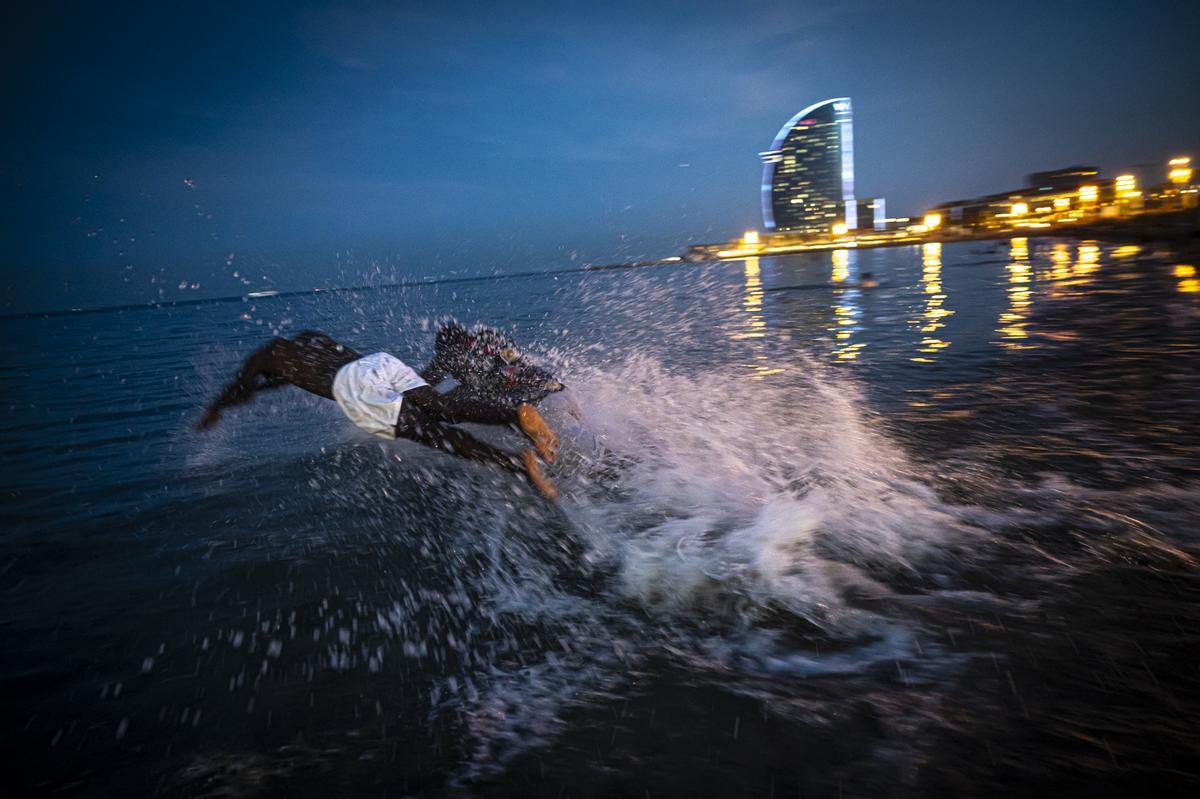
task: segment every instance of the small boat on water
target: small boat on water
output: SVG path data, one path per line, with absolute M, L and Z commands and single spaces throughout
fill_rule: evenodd
M 248 298 L 260 298 L 274 296 L 280 293 L 276 290 L 268 289 L 249 292 L 246 296 Z

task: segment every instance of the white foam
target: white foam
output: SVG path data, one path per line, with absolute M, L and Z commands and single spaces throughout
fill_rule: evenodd
M 651 357 L 634 357 L 616 371 L 594 372 L 576 378 L 587 424 L 574 439 L 576 445 L 594 449 L 587 464 L 563 485 L 571 499 L 563 506 L 592 545 L 617 561 L 621 594 L 657 611 L 686 612 L 693 606 L 710 604 L 713 592 L 737 595 L 750 610 L 781 606 L 834 634 L 859 634 L 843 627 L 850 617 L 841 598 L 849 583 L 860 589 L 874 584 L 870 575 L 908 570 L 950 538 L 969 534 L 969 529 L 922 484 L 901 453 L 878 428 L 854 386 L 833 382 L 812 365 L 803 379 L 769 383 L 731 380 L 721 372 L 695 376 L 670 374 Z M 617 483 L 604 492 L 593 491 L 594 470 L 616 469 Z
M 463 708 L 477 747 L 463 774 L 474 777 L 499 770 L 510 758 L 555 736 L 566 708 L 620 682 L 643 657 L 670 657 L 693 670 L 753 677 L 843 675 L 919 657 L 927 674 L 929 661 L 945 656 L 929 643 L 919 648 L 905 619 L 866 609 L 857 597 L 889 598 L 888 578 L 940 567 L 947 550 L 984 535 L 936 497 L 883 430 L 853 385 L 810 365 L 802 377 L 750 384 L 720 369 L 696 376 L 670 371 L 649 355 L 634 355 L 622 364 L 601 369 L 576 366 L 569 379 L 585 420 L 582 426 L 559 412 L 552 421 L 564 432 L 561 509 L 587 548 L 583 559 L 613 576 L 599 595 L 578 595 L 553 587 L 553 581 L 509 573 L 495 583 L 495 597 L 509 614 L 564 624 L 570 629 L 571 647 L 520 673 L 487 681 L 477 702 Z M 823 650 L 797 643 L 796 629 L 808 629 L 838 644 Z M 536 547 L 516 568 L 538 572 Z

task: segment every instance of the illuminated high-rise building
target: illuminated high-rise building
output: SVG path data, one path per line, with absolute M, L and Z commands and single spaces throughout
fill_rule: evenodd
M 858 213 L 854 193 L 853 138 L 851 99 L 844 97 L 826 100 L 807 107 L 788 121 L 779 132 L 768 151 L 763 153 L 762 206 L 765 228 L 771 230 L 829 234 L 834 224 L 843 223 L 850 229 L 858 228 Z

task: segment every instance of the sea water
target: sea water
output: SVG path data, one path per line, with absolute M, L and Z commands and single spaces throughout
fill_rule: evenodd
M 1 577 L 7 785 L 40 793 L 201 795 L 782 796 L 1181 792 L 1197 787 L 1200 497 L 1200 300 L 1193 262 L 1163 249 L 1092 242 L 1016 239 L 595 272 L 581 272 L 5 320 Z M 244 355 L 271 337 L 318 328 L 362 352 L 386 350 L 419 367 L 430 357 L 436 327 L 449 318 L 506 329 L 569 386 L 543 408 L 562 438 L 556 506 L 510 475 L 405 442 L 387 443 L 358 432 L 331 403 L 289 388 L 264 393 L 203 435 L 190 427 Z M 515 431 L 471 428 L 503 447 L 522 445 Z

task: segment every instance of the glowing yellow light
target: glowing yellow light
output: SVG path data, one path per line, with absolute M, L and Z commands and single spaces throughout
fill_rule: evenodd
M 1053 200 L 1053 205 L 1056 210 L 1062 210 L 1070 207 L 1070 198 L 1066 197 L 1058 197 Z
M 865 342 L 851 343 L 851 339 L 858 326 L 859 311 L 854 298 L 858 293 L 853 287 L 847 288 L 839 285 L 833 309 L 834 317 L 832 331 L 834 341 L 832 356 L 841 361 L 852 361 L 858 358 L 860 350 L 865 347 Z M 835 284 L 844 284 L 851 272 L 851 250 L 846 248 L 832 250 L 832 279 Z
M 938 227 L 941 225 L 942 219 L 941 215 L 936 213 L 925 214 L 923 222 L 924 226 L 928 229 L 933 229 Z
M 1135 256 L 1140 251 L 1140 247 L 1136 245 L 1123 245 L 1113 250 L 1112 255 L 1118 258 L 1123 258 Z
M 1017 237 L 1010 240 L 1010 256 L 1013 261 L 1007 265 L 1010 285 L 1008 289 L 1009 307 L 999 315 L 999 323 L 997 331 L 1003 340 L 1003 346 L 1014 349 L 1024 349 L 1030 346 L 1020 341 L 1029 337 L 1027 332 L 1029 309 L 1032 303 L 1031 276 L 1031 267 L 1027 260 L 1029 255 L 1027 238 Z
M 937 337 L 935 333 L 946 326 L 945 319 L 955 312 L 944 307 L 946 298 L 941 281 L 942 247 L 941 243 L 931 242 L 922 245 L 922 275 L 921 279 L 926 297 L 921 319 L 912 320 L 923 335 L 918 349 L 921 354 L 909 360 L 921 363 L 934 363 L 938 352 L 950 346 L 950 342 Z
M 832 280 L 838 283 L 843 282 L 849 278 L 849 251 L 845 249 L 832 250 L 832 259 L 833 263 Z
M 1185 184 L 1190 182 L 1193 174 L 1193 169 L 1185 167 L 1171 169 L 1168 175 L 1170 182 L 1178 184 Z
M 1179 282 L 1179 291 L 1182 293 L 1200 293 L 1200 280 L 1196 279 L 1186 279 Z
M 1079 199 L 1083 202 L 1094 202 L 1098 200 L 1099 194 L 1099 190 L 1097 186 L 1093 185 L 1084 185 L 1079 188 Z
M 742 239 L 742 246 L 752 246 L 760 244 L 760 237 L 757 230 L 749 230 L 751 231 L 746 231 Z
M 831 231 L 833 236 L 845 236 L 848 232 L 848 225 L 844 223 L 837 223 L 832 226 Z
M 1120 175 L 1115 178 L 1114 185 L 1118 195 L 1123 197 L 1134 196 L 1136 192 L 1136 177 L 1131 174 Z
M 1010 256 L 1015 260 L 1022 261 L 1028 258 L 1028 239 L 1024 237 L 1015 237 L 1010 240 Z
M 752 363 L 742 365 L 755 373 L 750 375 L 750 380 L 761 380 L 771 374 L 777 374 L 785 370 L 769 366 L 767 353 L 763 346 L 762 340 L 767 337 L 767 320 L 762 317 L 762 271 L 757 255 L 745 259 L 745 292 L 742 299 L 742 307 L 746 314 L 746 329 L 742 331 L 734 331 L 730 336 L 735 341 L 750 341 Z
M 1028 204 L 1023 202 L 1016 202 L 1011 207 L 1010 214 L 1013 216 L 1022 216 L 1028 213 Z
M 1055 280 L 1062 280 L 1068 278 L 1070 273 L 1069 269 L 1071 258 L 1068 244 L 1063 243 L 1059 243 L 1054 245 L 1051 255 L 1051 259 L 1053 266 L 1051 272 L 1051 277 Z
M 1100 247 L 1092 243 L 1085 243 L 1078 246 L 1078 253 L 1077 262 L 1074 270 L 1076 275 L 1086 275 L 1094 271 L 1099 268 Z
M 757 256 L 745 258 L 744 265 L 745 286 L 742 306 L 748 315 L 747 324 L 748 330 L 732 333 L 730 337 L 735 340 L 760 339 L 765 337 L 766 322 L 762 315 L 763 296 L 764 292 L 761 277 L 760 261 Z
M 940 269 L 941 265 L 941 255 L 942 247 L 941 243 L 936 242 L 928 243 L 922 245 L 922 264 L 925 269 Z
M 1192 278 L 1196 277 L 1197 271 L 1194 266 L 1182 264 L 1174 267 L 1173 273 L 1175 277 L 1183 279 L 1184 278 Z
M 1170 166 L 1175 167 L 1183 166 L 1185 167 L 1189 165 L 1191 161 L 1191 157 L 1177 157 L 1172 159 L 1168 162 Z

